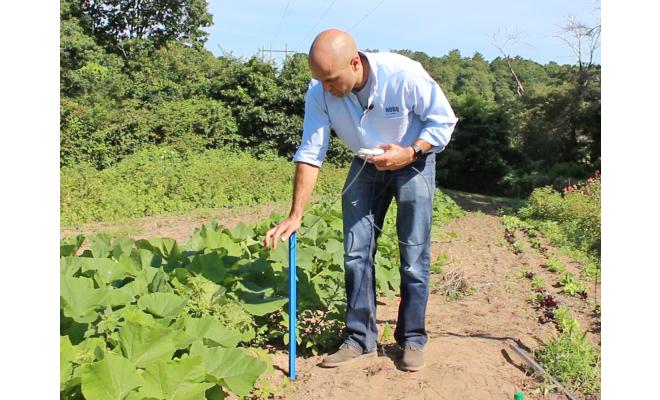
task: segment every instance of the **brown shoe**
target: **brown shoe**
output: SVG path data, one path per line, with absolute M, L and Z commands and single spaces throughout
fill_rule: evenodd
M 404 348 L 403 356 L 401 360 L 401 368 L 405 371 L 415 372 L 420 370 L 424 367 L 423 348 L 415 348 L 409 345 L 405 345 Z
M 345 343 L 340 346 L 338 351 L 331 355 L 325 357 L 322 362 L 319 366 L 327 368 L 331 368 L 340 366 L 354 361 L 359 359 L 375 357 L 376 355 L 376 351 L 365 353 L 361 350 L 357 348 L 346 343 Z

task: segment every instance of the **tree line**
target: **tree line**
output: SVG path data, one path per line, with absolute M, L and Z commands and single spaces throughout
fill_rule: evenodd
M 304 53 L 293 54 L 278 66 L 254 57 L 247 60 L 229 55 L 217 57 L 203 47 L 207 34 L 201 29 L 212 24 L 205 0 L 158 0 L 153 2 L 61 0 L 60 30 L 60 165 L 88 163 L 99 169 L 110 167 L 146 145 L 170 144 L 183 151 L 198 151 L 220 147 L 253 152 L 265 157 L 278 156 L 291 158 L 301 140 L 305 93 L 311 76 Z M 562 65 L 552 62 L 544 65 L 519 57 L 499 57 L 489 62 L 479 52 L 465 57 L 456 49 L 440 57 L 406 49 L 394 51 L 419 61 L 444 90 L 459 120 L 452 141 L 438 159 L 438 184 L 449 188 L 491 194 L 525 196 L 535 187 L 546 185 L 562 186 L 567 180 L 584 178 L 600 167 L 600 66 L 595 64 Z M 339 165 L 347 163 L 353 156 L 333 134 L 327 161 Z

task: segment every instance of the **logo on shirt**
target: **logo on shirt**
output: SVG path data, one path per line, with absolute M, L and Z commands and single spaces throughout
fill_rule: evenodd
M 394 106 L 385 106 L 384 108 L 385 114 L 384 112 L 384 117 L 390 119 L 396 119 L 400 118 L 403 114 L 402 111 L 402 107 L 397 105 L 392 105 Z

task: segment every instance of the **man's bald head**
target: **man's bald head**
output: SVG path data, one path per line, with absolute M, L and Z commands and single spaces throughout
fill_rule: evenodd
M 310 69 L 314 78 L 322 83 L 324 90 L 337 97 L 343 97 L 353 90 L 358 90 L 364 86 L 369 69 L 368 60 L 360 55 L 357 50 L 357 46 L 354 40 L 348 33 L 335 29 L 329 29 L 318 34 L 311 46 L 308 60 Z
M 309 56 L 308 60 L 311 68 L 323 71 L 330 71 L 337 68 L 341 68 L 348 65 L 352 59 L 358 55 L 357 46 L 354 39 L 346 32 L 336 29 L 328 29 L 318 34 L 310 47 Z

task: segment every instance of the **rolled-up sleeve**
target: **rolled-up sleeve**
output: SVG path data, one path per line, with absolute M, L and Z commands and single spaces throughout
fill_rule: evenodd
M 447 146 L 452 134 L 458 120 L 455 115 L 445 95 L 437 83 L 424 71 L 423 74 L 416 76 L 409 81 L 410 85 L 410 93 L 412 94 L 413 110 L 420 118 L 423 124 L 421 131 L 418 138 L 426 141 L 434 147 L 430 151 L 437 152 L 441 152 Z
M 302 141 L 300 146 L 293 157 L 293 162 L 302 162 L 321 167 L 328 148 L 330 136 L 330 120 L 323 99 L 323 91 L 319 84 L 313 81 L 309 87 L 305 99 L 305 109 L 303 127 Z

